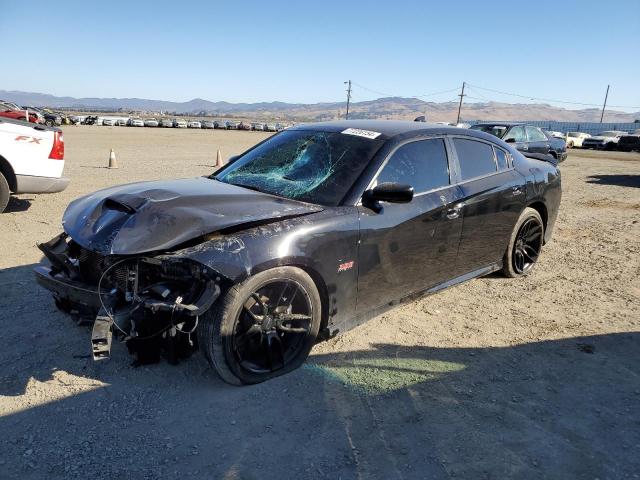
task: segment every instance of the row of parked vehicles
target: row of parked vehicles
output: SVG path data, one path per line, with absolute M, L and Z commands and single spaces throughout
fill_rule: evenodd
M 86 125 L 120 126 L 141 127 L 189 128 L 202 129 L 213 129 L 236 130 L 277 132 L 290 127 L 291 125 L 283 123 L 267 123 L 226 120 L 186 120 L 178 118 L 160 118 L 162 119 L 150 118 L 145 119 L 139 118 L 103 118 L 95 116 L 88 116 L 86 117 L 77 117 L 73 118 L 74 123 Z
M 0 100 L 0 117 L 9 118 L 16 120 L 28 121 L 32 123 L 44 124 L 48 126 L 59 126 L 63 124 L 69 124 L 73 122 L 64 114 L 44 108 L 29 106 L 20 106 L 12 102 Z
M 580 132 L 569 132 L 565 135 L 560 132 L 550 132 L 554 137 L 561 138 L 566 142 L 567 148 L 577 148 L 603 150 L 614 150 L 630 152 L 631 151 L 640 151 L 640 128 L 632 133 L 628 133 L 624 131 L 616 131 L 614 130 L 601 132 L 593 136 L 589 134 Z

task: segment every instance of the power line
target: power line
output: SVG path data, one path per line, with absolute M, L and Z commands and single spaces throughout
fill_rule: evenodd
M 450 89 L 419 95 L 399 95 L 375 90 L 360 84 L 356 82 L 351 82 L 356 86 L 371 93 L 382 95 L 386 97 L 394 97 L 417 98 L 421 98 L 438 95 L 451 92 L 458 90 L 458 87 Z
M 509 92 L 482 87 L 472 84 L 467 84 L 474 88 L 500 94 L 533 100 L 544 101 L 553 103 L 557 103 L 577 105 L 585 106 L 600 107 L 600 104 L 567 101 L 555 99 L 543 98 Z M 609 105 L 612 108 L 636 108 L 640 109 L 640 106 Z

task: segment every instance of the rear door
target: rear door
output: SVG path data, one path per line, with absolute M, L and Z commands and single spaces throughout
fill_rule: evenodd
M 456 177 L 451 168 L 448 145 L 445 138 L 413 139 L 397 147 L 390 155 L 369 187 L 386 182 L 409 184 L 414 187 L 414 199 L 408 204 L 381 203 L 382 210 L 377 213 L 364 206 L 358 206 L 360 221 L 360 242 L 358 258 L 359 271 L 357 311 L 364 312 L 440 283 L 454 274 L 455 262 L 462 225 L 462 217 L 459 207 L 460 191 L 451 179 Z
M 489 142 L 469 137 L 456 137 L 452 139 L 460 173 L 461 202 L 464 206 L 462 212 L 464 218 L 455 272 L 460 275 L 500 262 L 506 250 L 512 230 L 525 203 L 524 177 L 513 168 L 511 158 L 507 151 Z
M 532 153 L 545 154 L 549 154 L 550 150 L 550 141 L 541 129 L 537 127 L 531 126 L 526 126 L 525 130 L 527 138 L 528 151 Z

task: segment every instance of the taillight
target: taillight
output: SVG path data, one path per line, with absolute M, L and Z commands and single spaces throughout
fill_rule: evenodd
M 54 138 L 53 145 L 51 151 L 49 155 L 49 159 L 53 159 L 64 160 L 64 142 L 62 132 L 58 131 L 54 131 Z

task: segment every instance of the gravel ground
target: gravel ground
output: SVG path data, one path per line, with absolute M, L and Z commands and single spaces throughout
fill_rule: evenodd
M 89 357 L 89 331 L 56 310 L 48 294 L 34 283 L 30 268 L 41 259 L 34 243 L 47 240 L 59 232 L 61 215 L 69 200 L 102 187 L 136 180 L 192 176 L 210 172 L 218 147 L 227 157 L 268 136 L 261 133 L 103 127 L 65 127 L 67 173 L 73 180 L 67 191 L 49 196 L 21 195 L 0 218 L 0 478 L 223 478 L 227 479 L 288 478 L 537 478 L 619 479 L 640 477 L 640 155 L 573 151 L 562 167 L 564 196 L 553 241 L 547 245 L 534 272 L 525 279 L 509 280 L 493 275 L 398 308 L 315 348 L 307 364 L 296 372 L 261 385 L 239 388 L 223 384 L 198 353 L 176 367 L 165 363 L 135 369 L 122 345 L 114 345 L 112 360 L 95 364 Z M 110 147 L 115 149 L 121 169 L 105 170 Z

